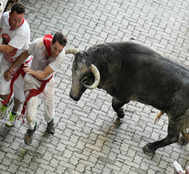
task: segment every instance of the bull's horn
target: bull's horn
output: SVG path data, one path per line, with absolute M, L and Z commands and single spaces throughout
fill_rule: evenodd
M 100 73 L 96 66 L 92 64 L 91 64 L 90 68 L 92 73 L 93 73 L 93 74 L 95 78 L 95 79 L 93 84 L 89 86 L 90 85 L 84 85 L 86 88 L 91 89 L 97 88 L 98 84 L 99 86 L 100 80 Z
M 65 49 L 65 54 L 74 54 L 74 55 L 78 53 L 79 51 L 76 49 L 67 49 L 66 51 Z

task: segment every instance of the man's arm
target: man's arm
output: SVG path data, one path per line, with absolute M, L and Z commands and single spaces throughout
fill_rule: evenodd
M 16 59 L 12 64 L 9 69 L 13 69 L 22 64 L 26 58 L 27 58 L 31 55 L 27 52 L 29 51 L 24 51 L 21 55 L 16 58 Z
M 13 73 L 15 68 L 23 63 L 25 59 L 29 57 L 29 55 L 28 51 L 24 51 L 20 56 L 18 56 L 14 62 L 13 64 L 12 62 L 12 64 L 7 71 L 4 72 L 4 76 L 5 80 L 9 81 L 11 78 L 12 73 Z
M 16 48 L 13 47 L 9 45 L 1 44 L 0 45 L 0 52 L 3 53 L 8 54 L 14 51 Z
M 42 71 L 35 71 L 27 67 L 25 68 L 24 69 L 25 72 L 32 75 L 39 80 L 43 80 L 55 71 L 48 65 L 49 66 L 45 66 L 47 67 Z

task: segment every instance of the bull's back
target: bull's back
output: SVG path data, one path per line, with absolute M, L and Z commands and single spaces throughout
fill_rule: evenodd
M 119 57 L 122 63 L 121 75 L 118 74 L 122 88 L 121 91 L 125 91 L 129 91 L 130 94 L 126 92 L 126 96 L 131 95 L 130 97 L 134 98 L 143 103 L 152 105 L 159 109 L 166 110 L 169 106 L 173 104 L 173 100 L 176 100 L 175 96 L 179 93 L 185 93 L 184 96 L 189 98 L 189 71 L 184 67 L 163 57 L 156 52 L 144 46 L 134 43 L 128 42 L 130 43 L 121 43 L 118 48 L 116 44 L 116 46 L 120 53 Z

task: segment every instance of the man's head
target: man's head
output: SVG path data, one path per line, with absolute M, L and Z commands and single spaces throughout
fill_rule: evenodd
M 60 32 L 56 32 L 53 38 L 51 48 L 51 56 L 53 57 L 57 57 L 59 54 L 63 49 L 66 45 L 67 41 L 66 37 Z
M 21 3 L 17 3 L 12 6 L 11 11 L 9 17 L 9 24 L 12 30 L 14 30 L 18 28 L 23 22 L 24 18 L 25 8 Z

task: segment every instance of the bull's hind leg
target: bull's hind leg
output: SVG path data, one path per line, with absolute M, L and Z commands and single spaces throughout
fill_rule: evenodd
M 169 121 L 168 130 L 168 135 L 163 139 L 162 140 L 151 143 L 148 144 L 143 147 L 143 152 L 146 154 L 150 155 L 154 155 L 156 150 L 159 148 L 169 145 L 178 141 L 179 135 L 179 129 L 178 124 L 177 124 L 173 121 Z
M 115 112 L 116 112 L 119 119 L 123 118 L 124 116 L 125 115 L 123 110 L 122 107 L 125 103 L 128 103 L 126 102 L 122 102 L 118 100 L 115 98 L 113 98 L 112 101 L 112 107 Z

